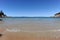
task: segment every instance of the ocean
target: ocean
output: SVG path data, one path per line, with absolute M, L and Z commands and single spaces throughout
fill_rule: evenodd
M 46 17 L 14 17 L 12 18 L 2 18 L 2 21 L 0 21 L 0 28 L 6 28 L 8 30 L 9 29 L 15 31 L 13 30 L 17 31 L 21 31 L 32 32 L 37 32 L 50 31 L 60 31 L 60 18 L 56 18 Z

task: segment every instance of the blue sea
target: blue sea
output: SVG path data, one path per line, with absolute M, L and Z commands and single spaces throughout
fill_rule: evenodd
M 0 22 L 0 28 L 5 28 L 12 29 L 16 29 L 22 31 L 43 31 L 56 30 L 60 31 L 60 18 L 56 18 L 48 17 L 13 17 L 9 18 L 0 18 L 1 19 L 2 19 Z

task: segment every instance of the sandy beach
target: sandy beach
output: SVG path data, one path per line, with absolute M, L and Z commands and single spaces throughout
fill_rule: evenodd
M 0 32 L 2 35 L 0 38 L 0 40 L 60 40 L 60 34 L 59 36 L 60 33 L 58 32 L 10 32 L 5 30 L 7 29 L 0 28 Z M 6 31 L 5 33 L 3 32 Z
M 0 0 L 0 40 L 60 40 L 60 0 Z
M 53 21 L 53 19 L 51 20 L 49 19 L 48 21 L 48 19 L 46 20 L 42 19 L 44 20 L 40 19 L 41 20 L 32 19 L 26 20 L 29 18 L 25 19 L 22 19 L 24 18 L 20 19 L 19 18 L 17 19 L 13 18 L 15 19 L 11 18 L 13 19 L 10 18 L 10 19 L 7 18 L 6 20 L 0 21 L 0 34 L 2 34 L 2 36 L 0 36 L 0 40 L 60 40 L 60 19 L 59 21 L 54 19 Z M 15 31 L 14 32 L 14 30 L 15 30 Z M 17 31 L 18 30 L 20 31 Z M 12 31 L 12 32 L 11 33 L 11 31 Z

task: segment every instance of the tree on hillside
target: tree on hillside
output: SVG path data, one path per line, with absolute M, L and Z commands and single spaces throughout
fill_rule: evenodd
M 55 14 L 55 16 L 60 14 L 60 12 L 59 12 Z
M 1 18 L 6 16 L 2 10 L 0 12 L 0 16 Z

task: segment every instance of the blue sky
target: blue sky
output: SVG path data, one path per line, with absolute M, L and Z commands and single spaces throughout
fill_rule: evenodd
M 3 10 L 4 13 L 9 16 L 33 16 L 31 17 L 37 16 L 39 16 L 42 17 L 40 16 L 45 17 L 53 16 L 55 13 L 60 12 L 60 0 L 0 0 L 0 10 Z

